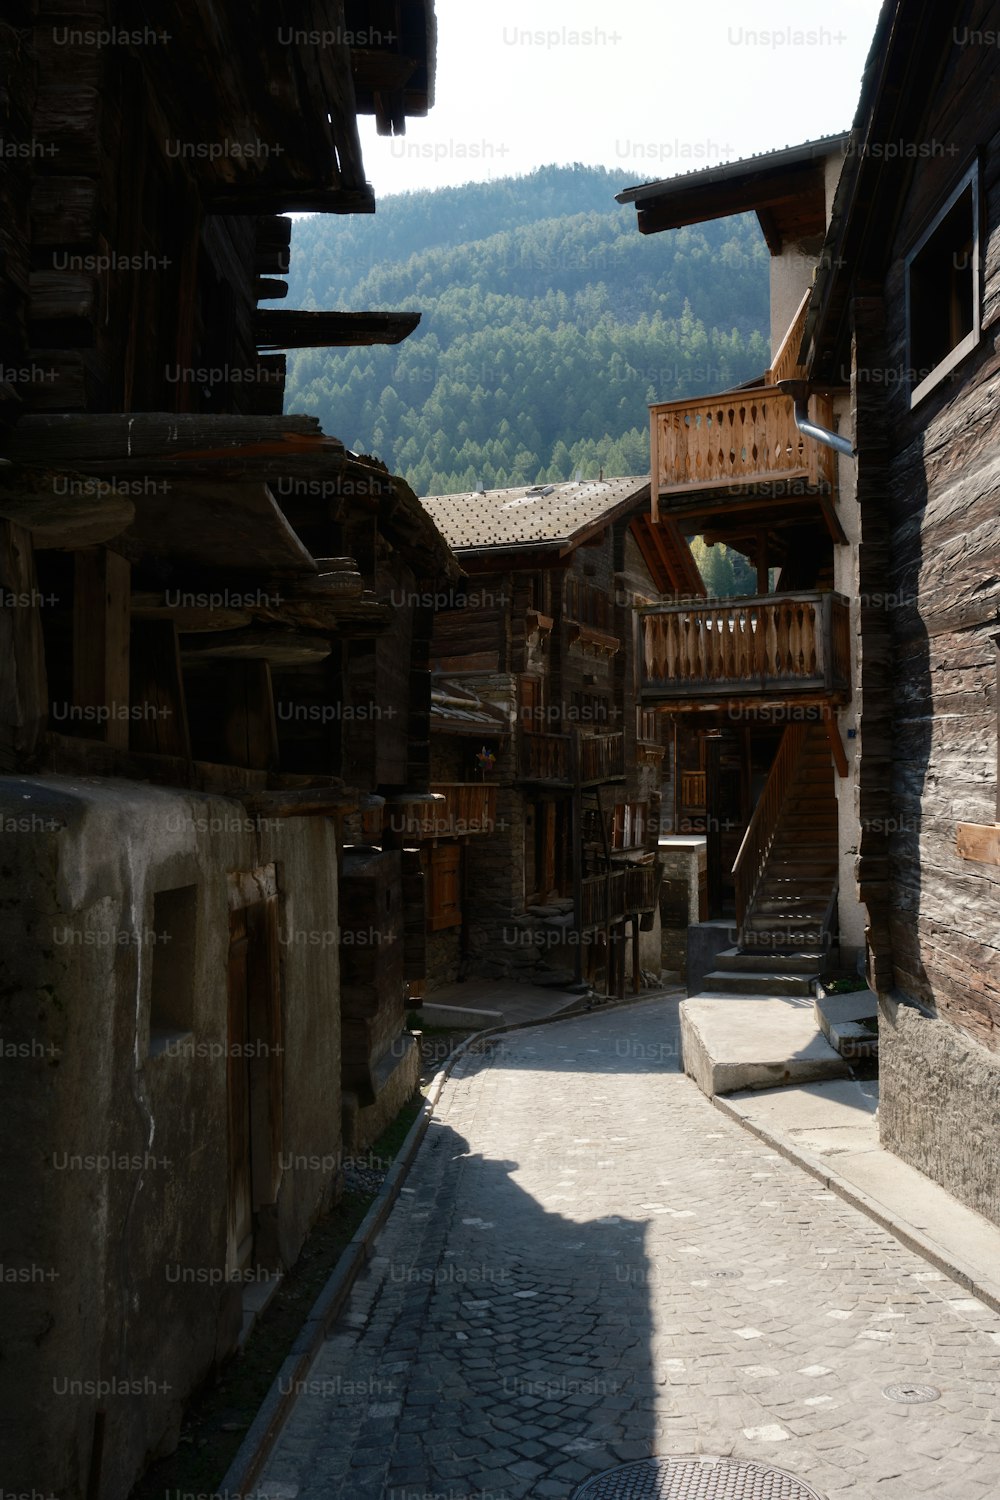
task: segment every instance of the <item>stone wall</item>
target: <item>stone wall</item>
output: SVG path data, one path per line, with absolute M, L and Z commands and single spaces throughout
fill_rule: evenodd
M 884 1146 L 946 1188 L 949 1193 L 991 1221 L 1000 1225 L 1000 1157 L 996 1148 L 1000 1129 L 1000 1057 L 943 1020 L 928 1017 L 916 1008 L 881 997 L 879 1018 L 880 1138 Z
M 336 942 L 321 939 L 337 925 L 337 837 L 328 819 L 298 819 L 253 826 L 240 803 L 118 781 L 20 777 L 0 780 L 0 815 L 10 829 L 0 876 L 0 937 L 6 969 L 0 1016 L 7 1058 L 3 1087 L 7 1122 L 0 1157 L 9 1206 L 0 1261 L 41 1268 L 40 1276 L 17 1288 L 4 1317 L 6 1356 L 0 1368 L 0 1435 L 9 1487 L 75 1499 L 85 1493 L 98 1409 L 106 1412 L 101 1500 L 124 1500 L 143 1462 L 175 1445 L 185 1399 L 235 1343 L 241 1323 L 242 1278 L 229 1265 L 228 1071 L 231 1065 L 228 992 L 231 873 L 275 869 L 280 905 L 283 1094 L 279 1123 L 278 1183 L 268 1217 L 268 1266 L 292 1263 L 311 1224 L 336 1191 L 341 1141 L 339 977 Z

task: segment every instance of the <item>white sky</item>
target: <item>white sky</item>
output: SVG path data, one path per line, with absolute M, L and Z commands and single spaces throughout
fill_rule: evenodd
M 760 0 L 752 8 L 743 0 L 509 0 L 495 7 L 484 0 L 436 0 L 439 31 L 436 102 L 427 118 L 409 120 L 404 138 L 379 138 L 370 119 L 361 120 L 366 169 L 377 196 L 524 173 L 544 164 L 606 165 L 620 175 L 622 187 L 850 128 L 858 98 L 862 70 L 876 24 L 880 0 Z

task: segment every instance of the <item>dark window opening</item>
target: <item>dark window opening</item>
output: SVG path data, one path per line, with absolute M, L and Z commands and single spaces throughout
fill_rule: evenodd
M 980 331 L 978 169 L 972 169 L 907 259 L 906 274 L 908 345 L 912 405 L 917 402 L 950 371 L 978 340 Z

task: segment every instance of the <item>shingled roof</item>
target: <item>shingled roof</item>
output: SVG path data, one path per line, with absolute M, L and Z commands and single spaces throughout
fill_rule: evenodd
M 422 497 L 421 502 L 453 551 L 458 554 L 531 547 L 555 549 L 564 553 L 572 550 L 594 531 L 630 511 L 649 489 L 649 475 L 585 482 L 574 481 L 441 496 Z

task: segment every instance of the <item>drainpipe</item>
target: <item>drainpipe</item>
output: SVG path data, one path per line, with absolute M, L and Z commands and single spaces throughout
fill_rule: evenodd
M 784 395 L 792 398 L 795 426 L 804 435 L 848 457 L 856 457 L 856 450 L 851 441 L 813 422 L 808 413 L 809 386 L 807 381 L 800 379 L 789 379 L 776 382 L 777 387 Z
M 797 429 L 804 435 L 849 457 L 856 457 L 856 451 L 850 439 L 841 436 L 813 422 L 808 415 L 808 398 L 804 396 L 796 396 L 794 403 L 794 418 Z

